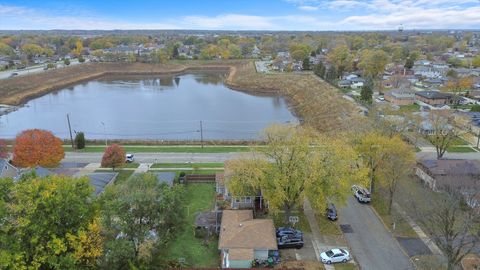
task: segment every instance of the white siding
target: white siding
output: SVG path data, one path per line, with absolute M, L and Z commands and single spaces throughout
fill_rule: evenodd
M 259 250 L 255 249 L 254 252 L 254 258 L 256 259 L 263 260 L 267 260 L 268 258 L 268 250 Z

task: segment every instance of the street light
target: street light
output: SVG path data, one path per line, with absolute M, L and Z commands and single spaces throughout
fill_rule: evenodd
M 103 126 L 104 129 L 105 143 L 106 148 L 108 146 L 107 141 L 106 126 L 104 122 L 101 122 L 101 123 Z

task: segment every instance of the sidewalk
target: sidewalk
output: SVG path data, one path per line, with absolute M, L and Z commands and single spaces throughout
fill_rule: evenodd
M 436 255 L 443 256 L 442 252 L 438 247 L 423 231 L 406 213 L 395 201 L 393 205 L 396 211 L 402 215 L 402 216 L 408 223 L 417 234 L 419 237 L 431 251 L 433 255 Z
M 305 199 L 304 204 L 304 213 L 309 223 L 310 228 L 312 233 L 312 242 L 315 253 L 318 261 L 321 261 L 320 254 L 323 252 L 333 248 L 341 248 L 348 249 L 345 243 L 339 243 L 334 237 L 322 236 L 316 219 L 314 210 L 312 208 L 310 203 L 308 199 Z M 329 270 L 333 270 L 335 269 L 333 265 L 329 265 L 325 264 L 325 269 Z M 351 262 L 355 263 L 352 256 Z

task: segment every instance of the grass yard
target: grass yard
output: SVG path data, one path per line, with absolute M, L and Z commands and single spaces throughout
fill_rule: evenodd
M 299 222 L 294 227 L 304 232 L 311 232 L 311 230 L 307 219 L 303 212 L 299 211 L 294 211 L 293 210 L 292 215 L 300 217 L 299 218 Z M 276 228 L 281 227 L 290 226 L 292 225 L 285 224 L 285 213 L 283 212 L 279 212 L 275 214 L 271 213 L 264 217 L 257 217 L 260 218 L 272 218 L 274 222 L 274 224 Z
M 149 168 L 222 168 L 224 167 L 224 163 L 155 163 Z
M 412 104 L 410 105 L 406 105 L 400 106 L 399 112 L 401 113 L 416 112 L 420 110 L 420 105 L 416 104 Z
M 124 150 L 128 153 L 158 153 L 162 152 L 169 153 L 217 153 L 240 152 L 247 152 L 251 151 L 251 146 L 206 146 L 203 148 L 199 146 L 123 146 Z M 80 153 L 85 152 L 105 152 L 105 146 L 86 146 L 86 148 L 76 151 Z M 71 147 L 64 146 L 65 151 L 72 151 Z
M 115 181 L 116 184 L 124 182 L 127 179 L 132 175 L 134 171 L 132 170 L 120 170 L 118 175 Z
M 451 146 L 447 148 L 447 152 L 452 153 L 465 153 L 478 152 L 473 149 L 473 148 L 466 146 Z
M 175 237 L 175 239 L 168 248 L 168 256 L 172 259 L 184 258 L 188 267 L 195 267 L 200 268 L 204 267 L 215 268 L 219 267 L 220 259 L 217 247 L 219 241 L 215 238 L 208 242 L 206 244 L 203 239 L 196 238 L 194 235 L 194 222 L 196 213 L 213 209 L 213 206 L 215 198 L 215 190 L 213 184 L 190 184 L 185 186 L 186 188 L 185 201 L 185 206 L 184 210 L 187 215 L 185 222 L 181 227 Z
M 355 265 L 356 264 L 351 263 L 338 263 L 334 265 L 334 268 L 337 270 L 355 270 L 359 268 Z
M 323 235 L 334 236 L 338 236 L 342 235 L 342 233 L 339 227 L 339 222 L 337 221 L 332 221 L 326 218 L 325 214 L 319 213 L 318 212 L 315 216 L 317 221 L 320 232 Z
M 122 166 L 120 167 L 122 168 L 138 168 L 140 164 L 138 163 L 126 163 Z
M 380 192 L 375 192 L 372 197 L 372 206 L 380 216 L 384 223 L 387 227 L 392 233 L 396 237 L 418 237 L 418 236 L 408 223 L 405 221 L 403 217 L 392 208 L 391 214 L 388 214 L 388 198 Z M 395 230 L 393 230 L 393 223 L 395 223 Z

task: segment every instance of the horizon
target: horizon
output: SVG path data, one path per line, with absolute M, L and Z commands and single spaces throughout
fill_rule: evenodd
M 43 1 L 39 3 L 19 0 L 0 1 L 0 30 L 23 31 L 43 30 L 47 31 L 64 30 L 104 31 L 125 30 L 245 31 L 265 31 L 320 32 L 337 31 L 348 32 L 389 31 L 397 29 L 401 26 L 406 30 L 480 30 L 480 0 L 461 0 L 454 2 L 446 0 L 421 0 L 417 1 L 403 0 L 278 0 L 256 1 L 252 0 L 236 1 L 219 1 L 209 0 L 200 2 L 191 0 L 183 1 L 181 6 L 175 3 L 158 3 L 150 0 L 118 2 L 108 0 L 99 2 L 91 1 L 71 1 L 67 3 L 57 0 Z

